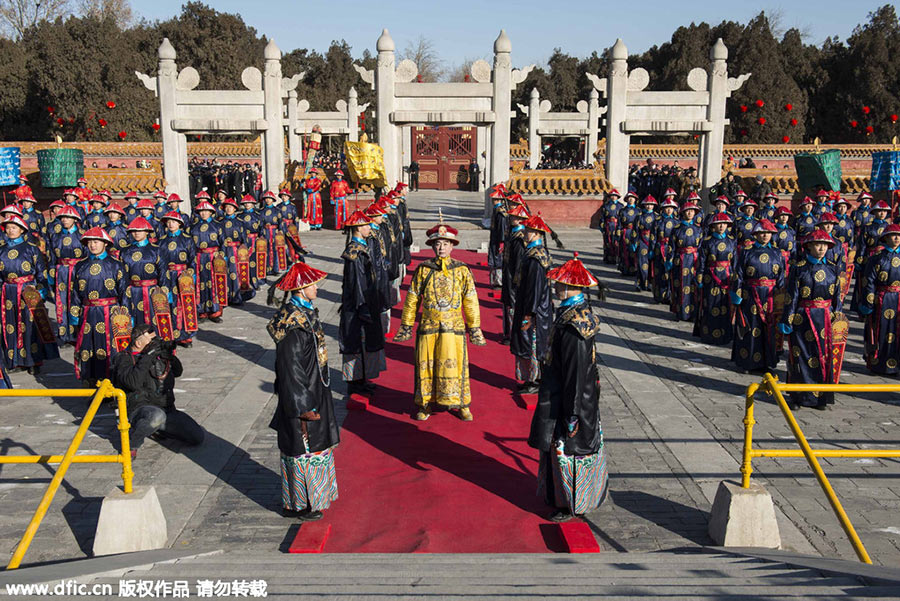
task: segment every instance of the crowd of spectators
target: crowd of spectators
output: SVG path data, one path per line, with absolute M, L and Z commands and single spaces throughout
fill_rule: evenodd
M 195 157 L 189 161 L 189 178 L 190 192 L 192 199 L 199 192 L 205 189 L 210 196 L 214 196 L 220 189 L 230 197 L 239 199 L 248 193 L 258 200 L 262 190 L 262 176 L 259 162 L 245 163 L 228 160 L 220 163 L 217 159 L 202 159 Z

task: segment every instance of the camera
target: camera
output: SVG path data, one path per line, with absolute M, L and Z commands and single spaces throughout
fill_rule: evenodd
M 173 341 L 169 341 L 156 337 L 150 341 L 144 350 L 145 354 L 153 356 L 157 355 L 165 359 L 172 358 L 177 344 Z

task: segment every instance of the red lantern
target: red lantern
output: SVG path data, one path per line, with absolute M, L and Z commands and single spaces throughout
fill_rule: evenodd
M 92 128 L 88 128 L 87 131 L 88 134 L 94 133 L 93 132 Z
M 740 135 L 742 136 L 746 136 L 748 135 L 748 131 L 746 128 L 742 128 L 739 132 Z
M 748 111 L 748 107 L 746 105 L 742 105 L 741 104 L 740 109 L 742 113 L 746 113 Z
M 767 120 L 763 117 L 761 117 L 757 119 L 757 123 L 762 126 L 763 125 L 765 125 L 766 121 Z
M 790 137 L 786 135 L 782 137 L 782 139 L 783 143 L 787 143 L 790 141 Z
M 53 114 L 55 111 L 54 107 L 50 106 L 48 106 L 47 109 L 48 113 Z
M 107 125 L 107 121 L 104 119 L 100 118 L 98 121 L 98 125 L 99 124 L 101 128 L 103 128 Z
M 869 114 L 871 110 L 869 106 L 864 106 L 863 105 L 862 110 L 864 114 Z
M 798 120 L 796 118 L 792 118 L 790 121 L 790 125 L 792 126 L 796 126 L 798 124 Z
M 151 126 L 154 131 L 159 131 L 160 129 L 160 125 L 157 123 L 153 123 L 152 126 Z
M 896 114 L 892 114 L 890 117 L 891 121 L 895 123 L 898 121 L 898 115 Z
M 123 140 L 127 137 L 127 132 L 123 131 L 121 131 L 118 133 L 118 137 Z
M 874 127 L 870 125 L 866 127 L 866 131 L 867 135 L 872 134 L 874 131 Z
M 852 120 L 850 121 L 850 125 L 852 128 L 856 128 L 858 125 L 858 121 L 854 120 Z
M 68 120 L 69 124 L 74 124 L 75 120 L 75 119 L 70 117 Z
M 112 109 L 116 108 L 116 103 L 112 101 L 108 101 L 106 104 L 106 105 L 108 109 Z
M 57 122 L 61 127 L 64 123 L 64 119 L 60 117 L 61 118 L 57 118 Z
M 787 111 L 791 111 L 793 107 L 791 103 L 789 103 L 785 105 L 785 110 Z
M 759 99 L 755 102 L 755 104 L 758 108 L 762 108 L 764 105 L 764 104 L 763 100 Z

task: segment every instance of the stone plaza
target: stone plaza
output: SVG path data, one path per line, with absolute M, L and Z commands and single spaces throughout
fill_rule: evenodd
M 738 481 L 743 438 L 744 390 L 759 376 L 737 374 L 729 360 L 730 349 L 702 345 L 691 336 L 689 324 L 672 322 L 667 310 L 602 263 L 600 232 L 586 228 L 559 230 L 559 235 L 609 287 L 608 301 L 595 307 L 604 320 L 597 349 L 602 366 L 601 416 L 611 460 L 611 491 L 609 501 L 586 518 L 604 553 L 635 553 L 713 545 L 707 532 L 709 511 L 720 480 Z M 186 372 L 176 383 L 177 406 L 194 416 L 207 430 L 206 443 L 190 450 L 165 441 L 147 441 L 134 464 L 136 486 L 154 485 L 168 522 L 168 549 L 201 552 L 220 550 L 265 553 L 283 548 L 290 523 L 280 515 L 279 461 L 274 432 L 267 427 L 273 411 L 273 345 L 263 326 L 275 310 L 264 305 L 260 294 L 248 306 L 228 309 L 224 324 L 203 324 L 192 348 L 180 352 Z M 756 459 L 752 480 L 765 486 L 773 496 L 784 549 L 812 555 L 853 560 L 854 553 L 803 459 Z M 892 566 L 900 560 L 900 480 L 893 460 L 822 459 L 822 465 L 877 565 Z M 101 499 L 121 482 L 115 466 L 86 464 L 72 466 L 26 557 L 27 564 L 89 556 Z M 894 395 L 840 395 L 832 411 L 799 411 L 796 417 L 815 448 L 878 449 L 897 444 L 897 401 Z M 0 444 L 5 454 L 62 451 L 86 409 L 83 399 L 6 399 Z M 440 209 L 447 220 L 460 225 L 463 248 L 479 251 L 488 236 L 480 227 L 482 200 L 478 193 L 420 192 L 409 196 L 415 238 L 420 241 Z M 0 500 L 5 508 L 1 540 L 9 553 L 14 548 L 53 473 L 52 466 L 6 465 L 0 472 Z M 320 291 L 318 306 L 324 321 L 331 358 L 339 356 L 336 335 L 343 235 L 324 231 L 304 234 L 304 244 L 313 250 L 307 261 L 331 274 Z M 792 437 L 776 405 L 763 399 L 757 403 L 756 445 L 792 448 Z M 37 379 L 21 372 L 12 376 L 16 388 L 75 388 L 70 356 L 49 363 Z M 104 454 L 117 444 L 113 409 L 103 406 L 80 452 Z M 853 324 L 842 380 L 849 383 L 890 382 L 867 374 L 860 357 L 861 328 Z M 331 367 L 339 416 L 346 416 L 345 393 L 334 358 Z M 568 259 L 570 251 L 553 251 L 556 262 Z

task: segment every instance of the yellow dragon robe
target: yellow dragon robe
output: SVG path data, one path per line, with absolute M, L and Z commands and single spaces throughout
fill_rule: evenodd
M 434 258 L 420 264 L 413 275 L 401 316 L 401 327 L 409 331 L 414 326 L 420 304 L 422 308 L 422 317 L 416 333 L 415 356 L 415 385 L 414 402 L 419 406 L 426 406 L 430 403 L 452 408 L 467 408 L 471 402 L 467 347 L 465 336 L 467 329 L 473 344 L 484 345 L 484 339 L 480 327 L 479 305 L 473 276 L 465 264 L 451 258 Z

